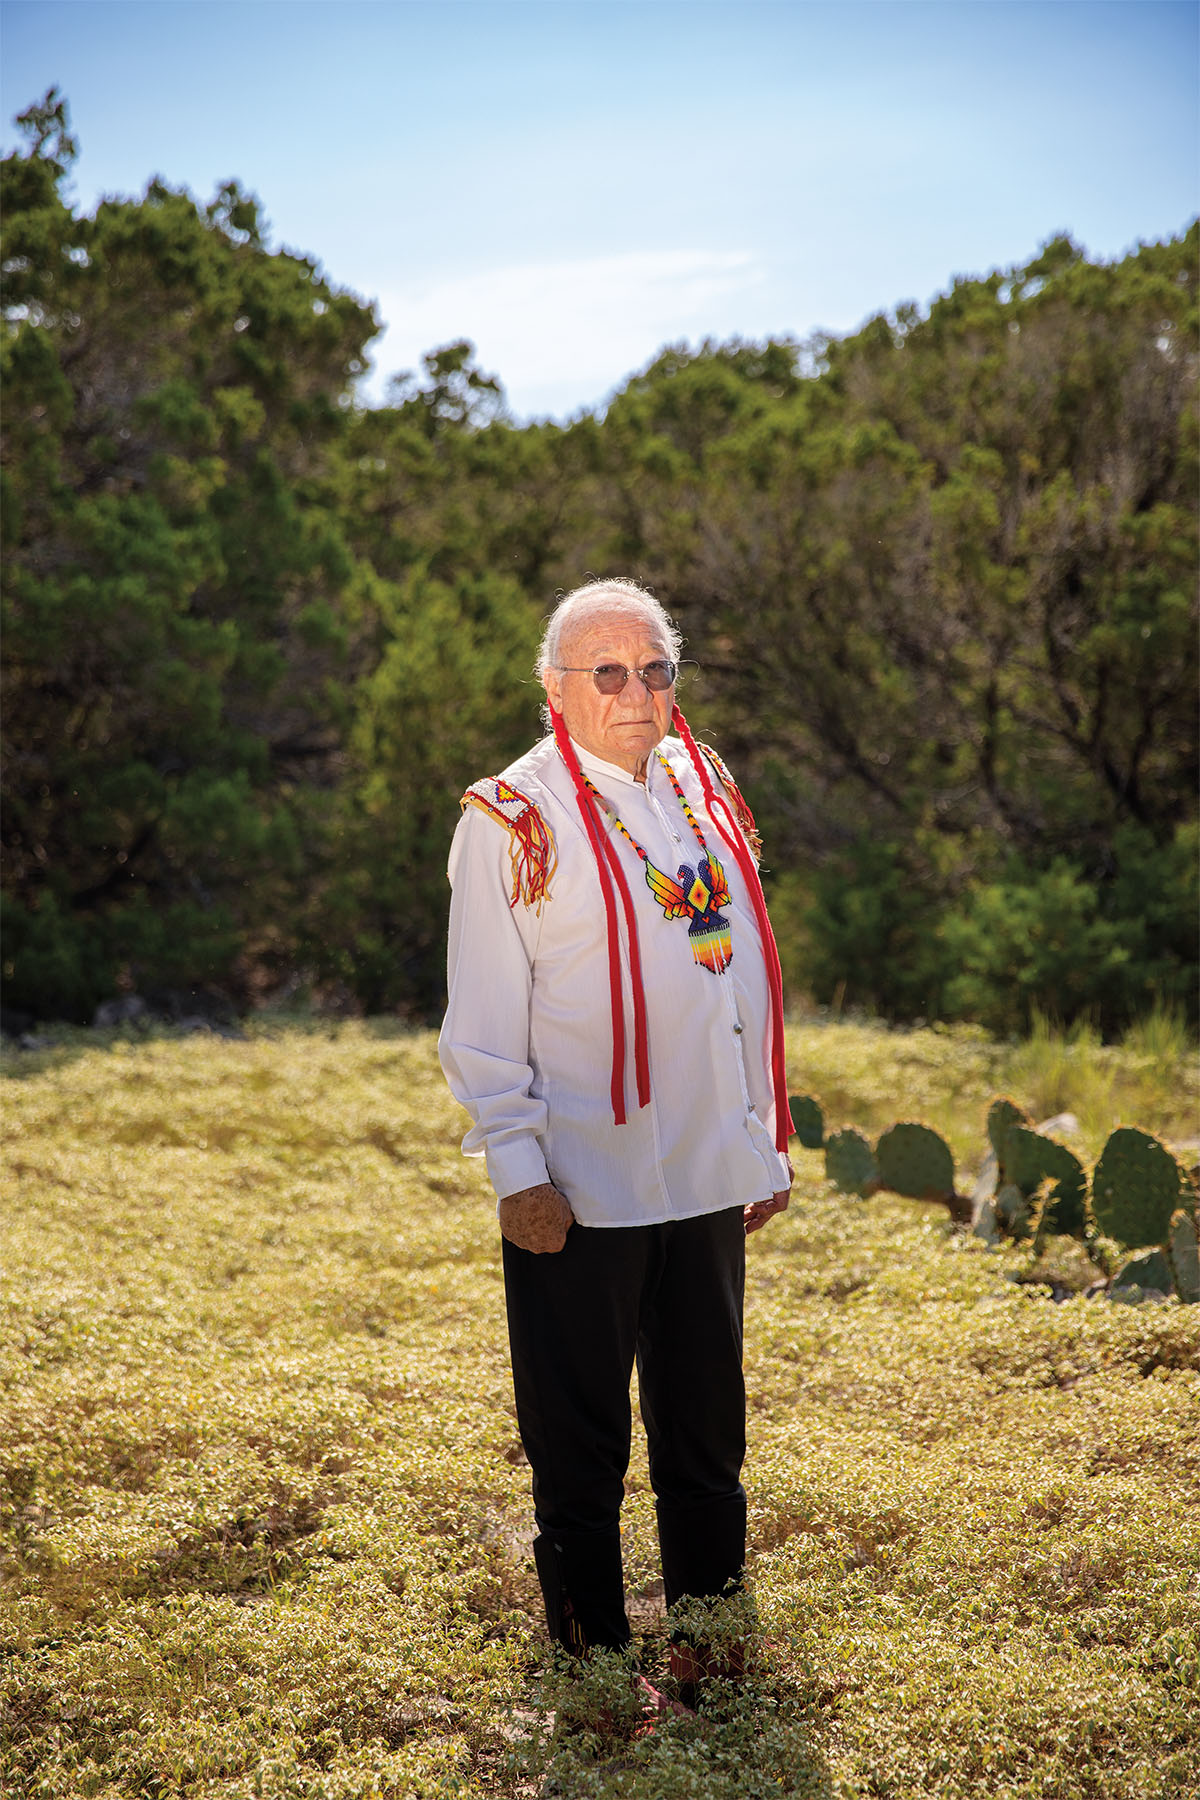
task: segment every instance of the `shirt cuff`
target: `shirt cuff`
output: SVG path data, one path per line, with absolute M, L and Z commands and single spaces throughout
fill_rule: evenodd
M 487 1170 L 498 1200 L 549 1182 L 550 1178 L 544 1156 L 536 1138 L 532 1135 L 512 1137 L 502 1144 L 488 1145 L 485 1150 Z

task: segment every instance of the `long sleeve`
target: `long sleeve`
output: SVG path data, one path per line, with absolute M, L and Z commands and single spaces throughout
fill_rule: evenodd
M 456 830 L 448 863 L 452 889 L 448 952 L 448 1005 L 439 1040 L 439 1054 L 449 1087 L 474 1121 L 462 1144 L 465 1155 L 485 1155 L 489 1177 L 499 1199 L 549 1180 L 541 1142 L 547 1127 L 547 1107 L 533 1091 L 534 1070 L 530 1060 L 531 963 L 538 918 L 520 902 L 512 908 L 508 836 L 502 827 L 474 808 L 466 808 Z
M 644 970 L 650 1082 L 650 1102 L 639 1107 L 632 1086 L 633 1009 L 629 934 L 623 914 L 618 920 L 627 1121 L 616 1125 L 612 1100 L 614 1025 L 605 911 L 595 863 L 569 772 L 550 738 L 500 773 L 473 784 L 450 854 L 449 1004 L 439 1043 L 449 1087 L 472 1116 L 463 1151 L 486 1156 L 490 1181 L 501 1198 L 551 1179 L 583 1227 L 618 1227 L 687 1217 L 765 1198 L 786 1185 L 785 1161 L 775 1148 L 770 1059 L 770 994 L 756 920 L 736 866 L 724 866 L 732 961 L 720 975 L 696 958 L 686 922 L 667 917 L 634 850 L 617 834 L 616 853 L 624 859 Z M 581 752 L 581 767 L 657 870 L 673 874 L 694 863 L 701 847 L 666 770 L 654 762 L 643 785 L 618 768 Z M 664 750 L 707 844 L 717 838 L 685 750 L 668 742 Z

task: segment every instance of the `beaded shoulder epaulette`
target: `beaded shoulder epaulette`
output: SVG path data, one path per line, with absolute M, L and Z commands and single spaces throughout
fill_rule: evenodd
M 494 819 L 509 832 L 512 875 L 512 892 L 510 906 L 515 907 L 519 899 L 539 913 L 546 899 L 557 862 L 553 833 L 533 800 L 499 777 L 486 777 L 472 784 L 461 797 L 460 807 L 474 806 Z

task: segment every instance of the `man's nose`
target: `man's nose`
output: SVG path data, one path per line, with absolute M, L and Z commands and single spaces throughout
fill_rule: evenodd
M 629 669 L 625 684 L 621 690 L 621 698 L 627 704 L 632 703 L 641 705 L 643 697 L 649 697 L 650 690 L 636 669 Z

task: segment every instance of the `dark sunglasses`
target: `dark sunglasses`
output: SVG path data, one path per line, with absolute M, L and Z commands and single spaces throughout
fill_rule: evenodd
M 622 692 L 631 672 L 624 664 L 606 663 L 590 668 L 571 668 L 559 665 L 559 672 L 588 673 L 592 675 L 596 689 L 602 694 L 610 696 Z M 665 691 L 673 685 L 677 677 L 678 669 L 674 662 L 666 660 L 653 660 L 635 672 L 648 690 L 656 692 Z

